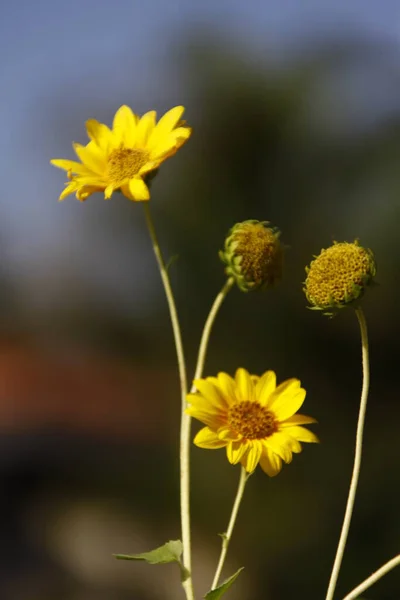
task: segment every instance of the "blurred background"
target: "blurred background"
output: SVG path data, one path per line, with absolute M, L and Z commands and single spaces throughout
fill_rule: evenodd
M 400 255 L 397 242 L 400 213 L 400 5 L 397 0 L 319 2 L 312 0 L 154 2 L 75 0 L 69 2 L 16 0 L 1 3 L 0 35 L 1 63 L 0 124 L 1 128 L 0 325 L 0 599 L 9 600 L 171 600 L 180 597 L 177 568 L 115 561 L 111 553 L 138 553 L 179 537 L 178 480 L 179 388 L 172 337 L 164 295 L 145 225 L 142 206 L 115 195 L 109 203 L 97 194 L 81 205 L 73 196 L 58 204 L 65 175 L 48 164 L 51 157 L 73 158 L 72 141 L 86 143 L 84 123 L 89 117 L 110 124 L 119 105 L 128 104 L 138 113 L 185 104 L 185 117 L 195 130 L 191 141 L 161 169 L 153 185 L 151 207 L 165 257 L 179 256 L 170 271 L 180 313 L 189 371 L 193 373 L 199 336 L 210 305 L 225 279 L 217 254 L 232 224 L 250 218 L 269 220 L 282 230 L 282 241 L 289 246 L 284 281 L 272 291 L 245 295 L 233 289 L 221 310 L 211 340 L 205 375 L 243 366 L 255 374 L 274 368 L 280 380 L 298 376 L 308 392 L 304 412 L 317 417 L 321 446 L 308 446 L 274 480 L 257 471 L 246 492 L 224 574 L 246 567 L 229 595 L 234 600 L 323 599 L 340 531 L 350 477 L 361 381 L 359 330 L 354 313 L 346 310 L 333 321 L 307 310 L 302 288 L 305 264 L 334 240 L 359 240 L 377 254 L 379 286 L 368 292 L 364 304 L 370 331 L 372 374 L 362 471 L 353 521 L 337 592 L 339 599 L 400 550 L 398 421 L 400 413 L 396 375 L 400 326 L 398 316 Z M 193 448 L 193 504 L 194 579 L 200 596 L 208 590 L 220 549 L 218 533 L 225 530 L 240 470 L 228 464 L 223 451 L 212 453 Z M 394 600 L 400 597 L 400 570 L 392 572 L 367 592 L 369 600 Z

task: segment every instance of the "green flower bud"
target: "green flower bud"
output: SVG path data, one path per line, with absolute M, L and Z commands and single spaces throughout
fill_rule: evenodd
M 233 226 L 225 240 L 224 249 L 218 253 L 226 267 L 225 272 L 228 277 L 233 277 L 241 290 L 246 292 L 265 288 L 274 284 L 280 280 L 282 275 L 284 249 L 279 239 L 280 233 L 276 228 L 268 227 L 269 221 L 246 220 Z
M 311 309 L 321 310 L 326 314 L 331 316 L 336 310 L 358 302 L 363 295 L 367 286 L 371 284 L 376 273 L 376 265 L 372 251 L 359 245 L 358 239 L 353 243 L 344 242 L 340 243 L 335 242 L 331 247 L 322 250 L 306 269 L 307 277 L 303 288 Z

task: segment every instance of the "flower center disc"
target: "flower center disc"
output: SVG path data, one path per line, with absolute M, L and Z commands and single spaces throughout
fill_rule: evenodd
M 305 285 L 311 303 L 321 307 L 330 306 L 337 304 L 342 305 L 357 299 L 366 286 L 375 274 L 375 264 L 370 252 L 356 243 L 336 243 L 332 246 L 322 251 L 320 255 L 311 263 Z
M 282 248 L 275 233 L 270 229 L 258 224 L 252 224 L 250 223 L 243 226 L 234 236 L 237 243 L 235 250 L 235 255 L 241 256 L 240 268 L 246 278 L 260 286 L 264 283 L 272 284 L 278 280 L 282 269 Z
M 112 151 L 108 159 L 108 177 L 110 182 L 117 183 L 133 178 L 147 162 L 149 155 L 147 151 L 142 149 L 120 148 Z
M 278 430 L 274 414 L 256 402 L 244 401 L 232 406 L 228 415 L 228 422 L 231 427 L 248 439 L 260 439 L 268 437 Z

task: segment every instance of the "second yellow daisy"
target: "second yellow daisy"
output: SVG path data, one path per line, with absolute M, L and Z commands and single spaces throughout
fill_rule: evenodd
M 261 376 L 250 375 L 244 368 L 237 369 L 234 379 L 225 373 L 219 373 L 217 377 L 210 377 L 193 381 L 198 393 L 188 395 L 189 407 L 186 412 L 206 425 L 195 437 L 194 442 L 197 446 L 208 449 L 214 449 L 226 447 L 227 457 L 231 464 L 241 463 L 248 473 L 253 472 L 258 464 L 271 477 L 277 475 L 282 467 L 282 462 L 291 463 L 293 453 L 299 453 L 302 449 L 301 442 L 318 442 L 316 435 L 301 425 L 316 423 L 314 418 L 296 413 L 303 404 L 306 394 L 298 379 L 289 379 L 277 386 L 275 373 L 269 370 Z

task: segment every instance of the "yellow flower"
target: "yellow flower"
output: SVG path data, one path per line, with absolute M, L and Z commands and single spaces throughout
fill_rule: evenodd
M 186 412 L 207 425 L 195 436 L 194 443 L 201 448 L 212 449 L 226 447 L 227 457 L 231 464 L 241 463 L 248 473 L 253 472 L 259 462 L 265 473 L 272 477 L 278 474 L 282 467 L 282 460 L 287 463 L 291 462 L 293 453 L 299 453 L 302 449 L 300 442 L 318 442 L 318 438 L 302 425 L 317 422 L 312 417 L 296 414 L 304 402 L 306 392 L 297 379 L 288 379 L 276 387 L 276 374 L 272 371 L 267 371 L 261 377 L 249 374 L 245 369 L 241 368 L 236 371 L 234 379 L 225 373 L 219 373 L 217 377 L 210 377 L 193 381 L 199 392 L 187 396 L 190 405 Z
M 332 246 L 322 250 L 320 254 L 314 258 L 309 267 L 306 267 L 307 277 L 304 286 L 304 291 L 308 300 L 312 306 L 310 308 L 314 310 L 322 310 L 327 316 L 332 316 L 336 310 L 353 304 L 361 299 L 368 285 L 371 285 L 376 274 L 376 266 L 374 256 L 371 250 L 363 248 L 356 239 L 354 243 L 342 242 L 334 242 Z
M 233 277 L 241 291 L 247 292 L 249 291 L 263 289 L 276 283 L 280 280 L 282 273 L 284 249 L 279 239 L 280 233 L 278 229 L 269 226 L 269 221 L 246 220 L 233 226 L 225 239 L 224 250 L 219 252 L 219 256 L 226 266 L 225 272 L 228 277 Z
M 103 191 L 106 199 L 110 198 L 114 191 L 121 191 L 129 200 L 142 201 L 150 200 L 150 193 L 145 180 L 153 175 L 163 161 L 175 154 L 191 135 L 191 130 L 181 119 L 185 107 L 179 106 L 170 109 L 156 124 L 156 111 L 149 111 L 141 117 L 134 114 L 128 106 L 121 106 L 115 114 L 112 129 L 93 119 L 86 122 L 87 133 L 91 141 L 86 146 L 74 143 L 74 149 L 81 162 L 63 159 L 52 159 L 51 164 L 67 171 L 69 180 L 59 199 L 62 200 L 68 195 L 74 192 L 79 200 L 84 201 L 94 192 Z

